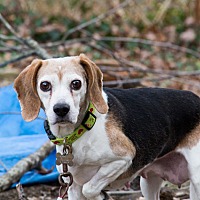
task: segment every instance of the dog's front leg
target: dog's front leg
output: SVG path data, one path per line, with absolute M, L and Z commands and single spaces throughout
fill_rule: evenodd
M 82 191 L 82 186 L 78 185 L 74 180 L 72 184 L 69 188 L 68 193 L 68 200 L 88 200 L 83 196 Z M 58 173 L 63 173 L 62 165 L 58 165 L 56 166 L 58 171 L 60 172 Z M 69 183 L 69 180 L 67 178 L 63 177 L 64 182 Z M 60 200 L 59 198 L 56 200 Z
M 92 178 L 90 181 L 83 185 L 83 189 L 82 191 L 84 196 L 89 200 L 102 200 L 103 198 L 104 197 L 100 194 L 103 189 L 109 184 L 118 178 L 122 173 L 126 171 L 131 164 L 132 160 L 130 159 L 126 160 L 119 160 L 104 164 L 99 170 Z
M 87 200 L 86 197 L 83 196 L 82 191 L 82 186 L 79 185 L 74 181 L 72 185 L 70 187 L 68 193 L 68 200 Z

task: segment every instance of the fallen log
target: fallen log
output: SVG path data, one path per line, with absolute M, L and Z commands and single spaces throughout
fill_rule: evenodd
M 21 160 L 8 171 L 7 173 L 0 177 L 0 192 L 1 192 L 7 189 L 14 183 L 18 182 L 23 175 L 28 171 L 35 168 L 38 168 L 38 166 L 41 166 L 41 162 L 48 156 L 55 147 L 56 146 L 49 141 L 48 141 L 40 147 L 37 151 L 31 154 L 27 157 Z

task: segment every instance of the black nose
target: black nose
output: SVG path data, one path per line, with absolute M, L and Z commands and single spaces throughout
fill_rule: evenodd
M 66 116 L 66 115 L 69 111 L 70 110 L 70 106 L 66 104 L 58 103 L 59 104 L 55 104 L 53 108 L 54 112 L 60 117 L 62 117 Z

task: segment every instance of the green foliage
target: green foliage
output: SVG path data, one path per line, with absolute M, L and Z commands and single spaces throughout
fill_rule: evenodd
M 40 42 L 46 41 L 50 41 L 53 42 L 61 39 L 62 38 L 62 34 L 58 31 L 56 30 L 52 30 L 54 31 L 50 31 L 43 33 L 36 34 L 38 33 L 33 34 L 33 37 L 36 38 L 38 38 L 36 39 Z
M 2 12 L 7 8 L 2 4 L 1 3 L 2 0 L 0 2 L 0 12 Z
M 132 52 L 133 52 L 136 47 L 138 47 L 138 45 L 139 44 L 135 43 L 131 42 L 133 43 L 126 43 L 126 48 Z
M 180 62 L 177 62 L 176 65 L 178 69 L 178 70 L 182 70 L 183 66 L 184 68 L 184 63 Z
M 198 61 L 200 60 L 196 61 L 195 65 L 197 70 L 200 70 L 200 61 Z
M 173 7 L 167 11 L 166 16 L 163 22 L 163 23 L 166 27 L 167 24 L 174 25 L 176 26 L 176 29 L 178 33 L 180 33 L 184 31 L 184 22 L 186 18 L 186 14 L 183 9 L 182 9 L 179 7 Z

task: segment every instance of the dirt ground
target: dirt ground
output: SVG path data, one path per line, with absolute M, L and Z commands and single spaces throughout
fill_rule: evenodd
M 40 185 L 27 186 L 23 187 L 24 191 L 25 194 L 28 200 L 56 200 L 58 193 L 59 189 L 59 185 L 57 184 L 58 183 L 49 185 L 45 184 L 38 184 Z M 163 187 L 161 191 L 161 200 L 189 200 L 189 196 L 188 194 L 189 190 L 188 188 L 188 184 L 186 184 L 180 189 L 174 188 L 174 186 Z M 111 192 L 110 196 L 112 196 L 114 200 L 144 200 L 144 197 L 143 199 L 140 191 L 134 191 L 136 192 L 130 191 L 118 191 L 116 192 Z M 19 200 L 18 195 L 16 189 L 11 189 L 0 193 L 0 200 Z
M 36 185 L 27 187 L 23 187 L 23 188 L 28 200 L 52 200 L 56 199 L 58 195 L 59 187 L 58 185 L 49 185 L 39 184 L 41 185 Z M 0 200 L 18 200 L 18 195 L 16 189 L 11 189 L 4 192 L 0 193 Z M 129 194 L 111 195 L 115 200 L 133 200 L 140 196 L 140 192 L 137 192 L 137 193 L 133 195 Z

